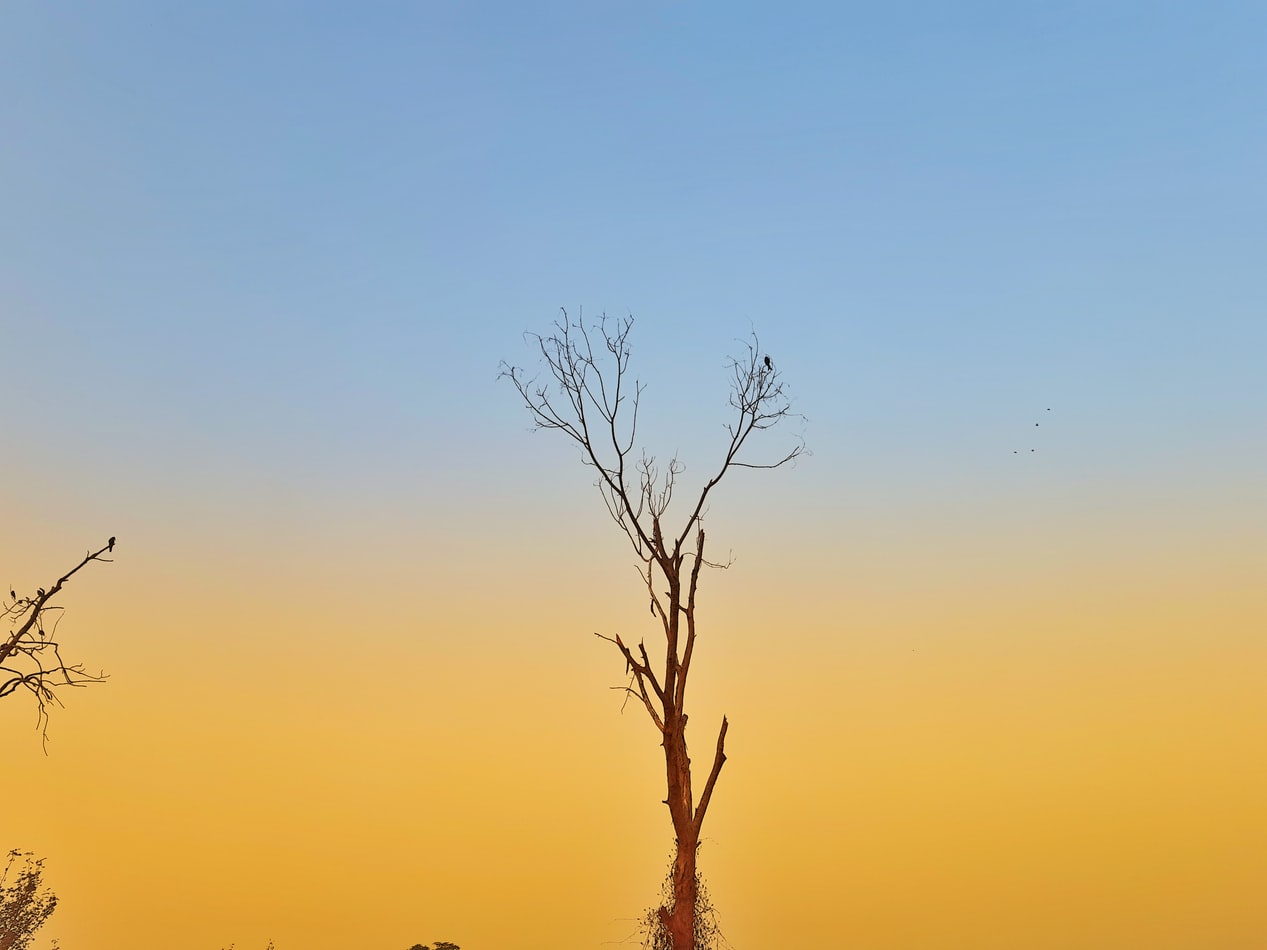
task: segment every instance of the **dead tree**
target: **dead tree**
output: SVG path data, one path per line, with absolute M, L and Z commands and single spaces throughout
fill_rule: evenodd
M 620 637 L 595 634 L 618 648 L 631 679 L 626 686 L 614 687 L 642 702 L 662 738 L 667 778 L 667 799 L 676 841 L 670 906 L 659 906 L 659 919 L 675 950 L 693 950 L 697 896 L 696 858 L 702 825 L 723 765 L 728 721 L 722 717 L 710 770 L 698 800 L 694 795 L 686 735 L 686 691 L 697 638 L 697 594 L 701 567 L 726 567 L 704 559 L 705 534 L 702 523 L 710 493 L 732 468 L 777 468 L 797 458 L 805 448 L 799 439 L 790 451 L 764 463 L 740 457 L 752 435 L 792 416 L 782 380 L 772 361 L 761 353 L 755 334 L 746 344 L 746 354 L 730 361 L 732 421 L 725 427 L 730 436 L 721 463 L 700 489 L 678 531 L 673 534 L 664 522 L 684 465 L 674 456 L 661 471 L 654 456 L 633 457 L 642 385 L 629 371 L 631 317 L 612 321 L 605 316 L 587 326 L 583 319 L 571 320 L 565 310 L 548 337 L 528 333 L 550 373 L 544 381 L 527 377 L 522 369 L 503 363 L 501 375 L 511 380 L 539 429 L 557 430 L 580 446 L 583 462 L 597 471 L 596 485 L 611 517 L 626 535 L 641 563 L 639 571 L 649 599 L 649 609 L 664 634 L 664 661 L 654 664 L 643 640 L 633 648 Z
M 92 561 L 112 562 L 105 555 L 112 552 L 116 539 L 112 536 L 104 547 L 95 552 L 88 552 L 76 566 L 59 578 L 48 588 L 39 588 L 35 594 L 20 596 L 11 588 L 8 600 L 0 599 L 4 609 L 2 615 L 12 629 L 0 643 L 0 699 L 23 689 L 33 694 L 37 708 L 37 724 L 46 751 L 49 705 L 63 705 L 54 690 L 63 687 L 79 687 L 102 682 L 107 678 L 104 673 L 90 674 L 82 664 L 67 664 L 61 654 L 61 645 L 56 635 L 63 608 L 50 603 L 70 578 Z

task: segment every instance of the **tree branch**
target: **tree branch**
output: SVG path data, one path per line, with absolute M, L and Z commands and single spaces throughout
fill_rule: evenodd
M 62 608 L 49 603 L 72 577 L 92 561 L 113 562 L 105 554 L 112 552 L 117 539 L 112 538 L 96 552 L 88 552 L 79 563 L 60 577 L 48 589 L 40 588 L 34 596 L 18 596 L 14 590 L 0 615 L 17 625 L 0 644 L 0 671 L 7 675 L 0 683 L 0 699 L 24 688 L 34 696 L 37 707 L 37 727 L 41 732 L 43 746 L 47 754 L 48 707 L 53 704 L 63 705 L 53 689 L 60 686 L 81 687 L 107 679 L 104 673 L 90 674 L 82 664 L 68 665 L 61 656 L 59 642 L 54 639 Z M 46 617 L 51 611 L 56 615 L 50 627 L 46 623 Z
M 697 834 L 701 826 L 708 807 L 715 784 L 722 767 L 727 759 L 724 750 L 724 742 L 728 727 L 728 721 L 724 715 L 717 741 L 713 765 L 706 783 L 704 791 L 694 816 L 695 829 Z
M 646 657 L 645 649 L 640 643 L 640 649 L 644 662 L 639 663 L 618 636 L 614 638 L 595 632 L 595 636 L 612 643 L 616 645 L 626 660 L 627 671 L 631 672 L 638 687 L 637 693 L 629 686 L 610 687 L 613 689 L 625 691 L 640 698 L 658 729 L 663 732 L 665 727 L 663 718 L 656 710 L 646 689 L 646 682 L 650 682 L 653 691 L 663 706 L 665 699 L 665 691 L 658 683 Z
M 691 531 L 698 522 L 709 494 L 731 467 L 750 468 L 777 468 L 795 459 L 805 451 L 803 438 L 787 453 L 776 461 L 768 463 L 739 461 L 737 457 L 752 432 L 771 427 L 783 419 L 793 416 L 779 371 L 768 357 L 761 355 L 757 335 L 753 333 L 747 347 L 747 359 L 731 358 L 732 378 L 730 405 L 739 412 L 738 421 L 727 426 L 731 439 L 720 468 L 701 490 L 697 502 L 678 539 L 679 546 L 685 542 Z

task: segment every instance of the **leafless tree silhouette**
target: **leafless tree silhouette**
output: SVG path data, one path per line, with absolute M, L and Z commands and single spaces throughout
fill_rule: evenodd
M 774 469 L 795 460 L 805 449 L 799 437 L 790 450 L 762 462 L 743 455 L 751 435 L 793 417 L 780 373 L 761 351 L 755 333 L 744 345 L 746 353 L 730 360 L 732 420 L 725 426 L 730 438 L 721 462 L 699 491 L 678 533 L 667 533 L 663 523 L 684 465 L 674 456 L 662 470 L 652 455 L 633 456 L 643 384 L 631 377 L 629 339 L 633 318 L 609 319 L 605 315 L 587 325 L 583 318 L 572 320 L 565 311 L 548 336 L 528 334 L 550 374 L 543 381 L 528 377 L 522 369 L 503 363 L 501 375 L 512 382 L 539 429 L 556 430 L 579 445 L 584 463 L 597 471 L 596 485 L 612 519 L 624 532 L 641 563 L 639 572 L 665 640 L 663 665 L 655 666 L 642 639 L 633 649 L 619 636 L 596 635 L 617 647 L 631 680 L 617 688 L 643 704 L 660 735 L 665 758 L 669 809 L 676 840 L 670 898 L 658 908 L 659 923 L 673 950 L 694 950 L 698 888 L 696 859 L 702 825 L 725 759 L 726 717 L 722 717 L 710 771 L 696 801 L 686 738 L 686 690 L 697 638 L 697 593 L 701 567 L 728 567 L 705 560 L 703 518 L 710 494 L 731 468 Z
M 0 699 L 25 688 L 34 697 L 37 708 L 37 723 L 46 752 L 49 705 L 63 705 L 54 690 L 60 687 L 81 687 L 107 679 L 104 673 L 90 674 L 82 664 L 67 664 L 61 654 L 61 645 L 56 635 L 63 607 L 50 603 L 69 579 L 93 561 L 111 562 L 112 558 L 102 556 L 113 551 L 117 539 L 111 537 L 105 546 L 95 552 L 88 552 L 78 564 L 59 578 L 47 589 L 40 587 L 33 596 L 20 596 L 11 588 L 9 600 L 0 600 L 3 611 L 0 615 L 12 627 L 6 638 L 0 641 Z

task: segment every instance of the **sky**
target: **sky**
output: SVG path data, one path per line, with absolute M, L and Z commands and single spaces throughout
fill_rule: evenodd
M 1267 944 L 1267 638 L 1267 269 L 1266 8 L 1236 2 L 482 3 L 5 4 L 0 10 L 0 403 L 6 428 L 0 582 L 31 593 L 116 535 L 113 563 L 90 565 L 64 589 L 61 635 L 70 657 L 111 675 L 53 710 L 45 756 L 29 701 L 0 701 L 0 846 L 34 851 L 61 902 L 35 947 L 237 949 L 395 950 L 444 938 L 471 950 L 621 947 L 658 894 L 672 843 L 654 726 L 620 701 L 621 660 L 594 632 L 656 642 L 633 557 L 569 444 L 532 426 L 499 364 L 537 367 L 525 338 L 561 316 L 634 316 L 632 371 L 646 386 L 637 444 L 685 463 L 678 498 L 697 492 L 726 445 L 728 359 L 755 332 L 805 418 L 753 441 L 754 460 L 803 434 L 810 453 L 779 471 L 734 471 L 705 513 L 710 549 L 734 562 L 703 577 L 689 734 L 699 767 L 726 714 L 728 758 L 704 826 L 700 865 L 730 945 L 908 950 L 1231 950 Z

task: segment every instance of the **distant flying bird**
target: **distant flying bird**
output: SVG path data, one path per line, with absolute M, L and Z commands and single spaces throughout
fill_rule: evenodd
M 766 369 L 768 370 L 772 369 L 772 360 L 767 354 L 764 358 L 764 364 Z
M 115 546 L 116 538 L 112 536 L 113 537 L 109 537 L 107 550 L 112 551 L 114 544 Z

